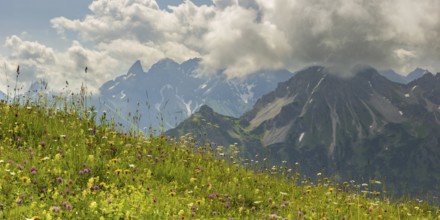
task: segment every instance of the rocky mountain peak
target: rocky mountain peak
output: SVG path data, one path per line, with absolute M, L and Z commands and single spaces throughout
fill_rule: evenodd
M 130 74 L 130 73 L 134 74 L 139 73 L 143 73 L 144 71 L 140 60 L 137 60 L 130 68 L 127 73 Z

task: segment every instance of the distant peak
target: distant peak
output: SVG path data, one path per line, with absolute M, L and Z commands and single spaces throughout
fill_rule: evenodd
M 413 76 L 420 76 L 425 74 L 425 73 L 429 72 L 428 70 L 417 67 L 417 68 L 412 71 L 408 74 L 408 77 Z
M 175 68 L 179 67 L 179 64 L 173 60 L 169 58 L 165 58 L 160 60 L 151 67 L 150 71 L 153 70 L 153 71 L 162 69 L 166 69 Z
M 369 79 L 380 75 L 377 70 L 371 67 L 365 67 L 363 68 L 358 70 L 355 74 L 356 77 L 367 78 Z
M 128 71 L 128 73 L 142 73 L 144 72 L 142 67 L 141 62 L 140 60 L 137 60 L 130 68 Z
M 210 115 L 214 113 L 213 109 L 207 105 L 204 105 L 200 107 L 199 113 L 204 114 L 202 115 L 208 114 Z
M 180 65 L 184 66 L 193 65 L 197 66 L 201 61 L 201 59 L 199 58 L 192 58 L 190 59 L 185 61 Z

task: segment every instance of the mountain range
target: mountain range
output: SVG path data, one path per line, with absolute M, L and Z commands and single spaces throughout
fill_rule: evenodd
M 212 75 L 200 75 L 197 70 L 201 60 L 196 58 L 179 64 L 170 59 L 164 59 L 156 63 L 149 70 L 144 71 L 140 61 L 136 61 L 129 69 L 127 73 L 105 83 L 99 88 L 100 94 L 89 97 L 91 105 L 95 106 L 99 113 L 104 112 L 126 131 L 130 129 L 147 129 L 164 131 L 173 128 L 196 111 L 203 105 L 208 105 L 218 113 L 229 116 L 238 117 L 250 110 L 257 100 L 265 94 L 274 90 L 278 83 L 286 81 L 295 74 L 286 70 L 268 71 L 260 71 L 241 78 L 227 78 L 222 70 Z M 380 73 L 394 82 L 405 84 L 423 75 L 427 71 L 418 68 L 405 77 L 391 70 L 383 71 Z M 39 80 L 31 84 L 26 95 L 30 97 L 37 97 L 37 93 L 45 93 L 49 98 L 56 94 L 48 89 L 50 85 L 44 80 Z M 6 95 L 0 93 L 0 99 L 6 99 Z
M 438 196 L 440 179 L 440 74 L 426 73 L 421 77 L 407 84 L 395 83 L 381 75 L 373 68 L 360 68 L 352 78 L 341 78 L 334 74 L 328 73 L 324 67 L 314 66 L 298 72 L 289 80 L 279 84 L 277 88 L 257 101 L 253 108 L 240 117 L 236 118 L 219 114 L 207 106 L 203 106 L 199 111 L 167 133 L 177 137 L 191 133 L 200 141 L 210 140 L 214 145 L 228 146 L 235 143 L 240 147 L 243 157 L 255 159 L 255 154 L 263 155 L 271 161 L 287 161 L 291 163 L 298 162 L 301 167 L 301 173 L 310 176 L 323 172 L 339 181 L 379 179 L 397 193 L 409 193 L 418 195 L 425 193 Z
M 381 71 L 380 73 L 388 79 L 394 82 L 396 82 L 402 84 L 407 84 L 421 77 L 425 74 L 429 72 L 429 71 L 426 70 L 421 68 L 416 68 L 416 69 L 409 73 L 408 75 L 404 76 L 395 72 L 394 70 L 389 70 Z
M 404 77 L 391 70 L 379 72 L 372 68 L 361 68 L 352 78 L 341 78 L 320 66 L 313 66 L 294 73 L 285 70 L 271 71 L 260 71 L 243 78 L 227 78 L 222 70 L 210 76 L 197 73 L 201 59 L 191 59 L 180 64 L 170 59 L 164 59 L 152 66 L 148 71 L 144 71 L 140 61 L 135 62 L 126 74 L 109 81 L 101 86 L 99 95 L 90 99 L 99 112 L 104 111 L 126 130 L 140 128 L 164 131 L 170 129 L 167 134 L 179 137 L 191 133 L 201 142 L 208 140 L 214 145 L 227 146 L 237 144 L 243 157 L 256 159 L 256 155 L 262 155 L 272 161 L 298 162 L 301 166 L 301 173 L 312 176 L 318 172 L 324 172 L 338 180 L 355 179 L 362 182 L 371 179 L 381 179 L 399 192 L 422 193 L 429 192 L 437 196 L 440 168 L 440 76 L 419 68 Z M 49 94 L 47 81 L 40 81 L 33 83 L 27 94 L 34 97 L 39 91 Z M 5 99 L 5 95 L 0 92 L 0 99 Z
M 126 127 L 133 125 L 140 128 L 151 128 L 155 130 L 167 130 L 174 127 L 204 105 L 208 105 L 221 114 L 238 117 L 250 109 L 261 96 L 275 89 L 278 84 L 290 78 L 293 74 L 287 70 L 269 71 L 261 71 L 242 78 L 229 78 L 221 71 L 211 75 L 202 75 L 196 72 L 201 59 L 191 59 L 180 64 L 170 59 L 164 59 L 155 64 L 146 73 L 138 60 L 129 70 L 127 74 L 107 82 L 100 87 L 100 96 L 95 101 L 95 106 L 99 106 L 114 117 L 116 121 Z

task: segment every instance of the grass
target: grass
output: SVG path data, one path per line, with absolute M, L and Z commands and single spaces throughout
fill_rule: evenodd
M 266 167 L 264 161 L 241 161 L 233 156 L 225 156 L 224 152 L 236 152 L 226 147 L 213 151 L 209 145 L 197 145 L 195 140 L 189 136 L 181 137 L 178 141 L 166 136 L 143 136 L 136 132 L 120 133 L 104 116 L 97 121 L 95 113 L 85 112 L 73 102 L 66 101 L 56 104 L 49 104 L 40 101 L 21 104 L 0 103 L 0 218 L 5 219 L 200 219 L 208 218 L 234 219 L 440 219 L 439 209 L 424 202 L 407 199 L 392 202 L 384 192 L 381 183 L 377 181 L 366 183 L 347 182 L 339 184 L 317 174 L 315 181 L 299 178 L 298 165 L 288 166 L 287 162 L 278 167 Z

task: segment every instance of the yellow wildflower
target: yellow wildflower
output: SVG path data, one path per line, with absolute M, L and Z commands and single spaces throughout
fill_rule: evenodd
M 21 177 L 22 182 L 26 183 L 30 183 L 30 178 L 26 176 L 22 176 L 24 177 Z
M 89 206 L 92 210 L 93 209 L 97 208 L 97 202 L 96 201 L 92 201 Z

